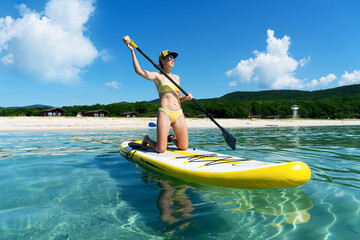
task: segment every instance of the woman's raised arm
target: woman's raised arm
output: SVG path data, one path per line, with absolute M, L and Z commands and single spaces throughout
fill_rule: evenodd
M 150 72 L 146 70 L 141 69 L 139 63 L 135 54 L 134 48 L 130 45 L 131 40 L 130 40 L 129 36 L 125 36 L 123 39 L 124 42 L 130 50 L 131 52 L 133 63 L 134 69 L 137 74 L 151 81 L 155 81 L 157 78 L 156 73 L 154 72 Z

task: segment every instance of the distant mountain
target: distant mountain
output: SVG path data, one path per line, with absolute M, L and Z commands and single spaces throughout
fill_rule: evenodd
M 148 103 L 159 104 L 160 101 L 159 98 L 149 101 L 146 102 Z
M 360 84 L 352 85 L 323 90 L 310 91 L 294 90 L 276 90 L 254 91 L 238 91 L 227 94 L 217 98 L 199 99 L 199 101 L 214 102 L 227 102 L 250 101 L 272 101 L 295 100 L 309 100 L 314 101 L 324 99 L 332 99 L 332 100 L 348 98 L 360 99 Z M 147 102 L 158 104 L 159 102 L 159 98 Z
M 230 93 L 218 98 L 202 99 L 200 100 L 202 101 L 227 102 L 246 101 L 266 101 L 289 100 L 310 100 L 314 101 L 324 99 L 330 99 L 334 100 L 347 98 L 360 99 L 360 84 L 356 84 L 358 85 L 353 85 L 334 88 L 330 89 L 313 91 L 287 90 L 271 90 L 267 91 L 245 92 L 241 92 L 239 91 Z
M 0 107 L 0 109 L 8 108 L 8 109 L 12 108 L 11 109 L 28 108 L 54 108 L 51 106 L 39 104 L 35 104 L 35 105 L 22 106 L 6 107 Z

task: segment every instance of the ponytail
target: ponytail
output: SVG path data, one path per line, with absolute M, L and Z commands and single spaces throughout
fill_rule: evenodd
M 159 65 L 162 70 L 163 68 L 163 66 L 161 60 L 159 60 Z M 160 72 L 161 74 L 161 71 Z

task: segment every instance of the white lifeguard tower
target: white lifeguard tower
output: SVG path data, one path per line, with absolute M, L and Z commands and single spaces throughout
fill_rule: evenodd
M 298 112 L 297 112 L 299 108 L 299 106 L 297 105 L 292 105 L 291 108 L 293 112 L 293 118 L 298 118 Z

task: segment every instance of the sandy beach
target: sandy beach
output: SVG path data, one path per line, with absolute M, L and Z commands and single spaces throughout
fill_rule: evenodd
M 74 131 L 97 130 L 113 130 L 136 129 L 148 129 L 149 122 L 156 122 L 156 118 L 107 118 L 85 117 L 4 117 L 0 117 L 0 132 L 42 131 Z M 254 120 L 246 119 L 215 119 L 223 128 L 246 128 L 269 127 L 289 127 L 312 126 L 360 126 L 360 120 L 353 119 L 347 120 L 322 120 L 292 119 L 269 120 L 261 119 Z M 218 128 L 210 119 L 196 119 L 188 118 L 186 121 L 189 128 Z

